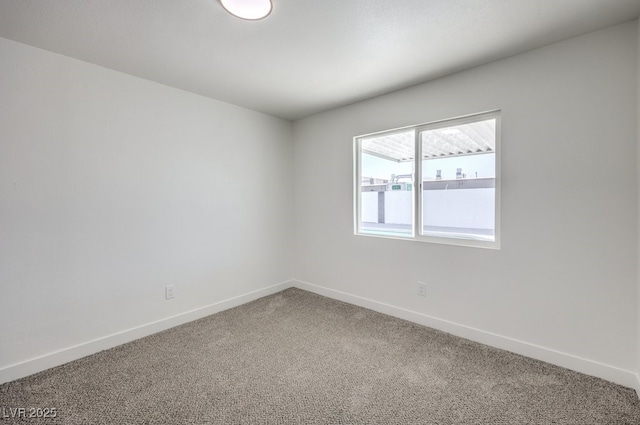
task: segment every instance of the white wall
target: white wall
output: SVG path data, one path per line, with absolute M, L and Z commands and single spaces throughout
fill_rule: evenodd
M 412 215 L 412 205 L 413 191 L 386 191 L 385 196 L 384 211 L 385 223 L 396 224 L 410 224 Z
M 640 21 L 637 21 L 638 25 L 637 32 L 637 60 L 638 58 L 637 67 L 636 90 L 637 95 L 636 108 L 636 126 L 637 148 L 636 157 L 638 184 L 638 190 L 640 190 Z M 636 319 L 638 335 L 637 336 L 637 349 L 636 384 L 635 388 L 638 395 L 640 398 L 640 225 L 638 231 L 638 243 L 636 247 L 638 255 L 636 264 L 638 280 L 637 292 L 638 302 L 636 310 Z M 640 192 L 638 193 L 638 200 L 639 202 L 637 210 L 638 218 L 638 223 L 640 223 Z
M 490 229 L 494 228 L 495 208 L 495 192 L 493 188 L 479 188 L 475 189 L 437 190 L 426 190 L 423 194 L 423 203 L 429 207 L 424 209 L 425 223 L 431 226 L 468 228 L 483 229 Z M 411 225 L 412 211 L 413 192 L 407 191 L 385 191 L 384 215 L 386 223 Z M 361 198 L 362 216 L 362 222 L 378 223 L 378 192 L 362 192 Z
M 378 199 L 379 197 L 378 192 L 362 192 L 361 200 L 362 218 L 361 216 L 362 222 L 377 223 L 379 218 L 378 216 L 379 214 L 379 203 Z
M 425 224 L 433 226 L 468 228 L 479 229 L 493 229 L 495 217 L 495 190 L 491 188 L 479 188 L 475 189 L 437 190 L 424 191 L 424 220 Z
M 310 117 L 294 123 L 296 239 L 294 276 L 302 287 L 408 317 L 421 318 L 434 326 L 633 386 L 637 364 L 637 260 L 636 91 L 637 24 L 633 22 L 597 32 L 391 94 Z M 353 177 L 352 138 L 357 135 L 501 108 L 502 112 L 502 249 L 493 250 L 414 242 L 353 235 L 353 191 L 349 184 Z M 416 296 L 415 282 L 427 282 L 427 298 Z
M 101 345 L 92 343 L 99 339 L 249 293 L 291 279 L 292 207 L 292 123 L 9 41 L 0 38 L 0 300 L 0 382 L 123 341 L 117 338 Z M 176 299 L 164 301 L 164 286 L 176 284 Z M 50 360 L 29 365 L 29 361 L 42 356 Z M 269 182 L 269 190 L 260 190 L 259 182 Z

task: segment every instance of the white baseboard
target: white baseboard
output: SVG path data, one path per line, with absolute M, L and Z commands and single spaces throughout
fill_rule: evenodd
M 129 329 L 89 341 L 44 355 L 0 368 L 0 384 L 24 377 L 152 334 L 222 311 L 232 308 L 291 287 L 295 287 L 392 316 L 423 325 L 474 341 L 543 361 L 613 382 L 636 390 L 640 398 L 640 376 L 634 372 L 511 338 L 434 317 L 318 285 L 298 280 L 283 282 L 261 289 Z
M 0 368 L 0 384 L 21 378 L 99 352 L 173 327 L 199 319 L 215 313 L 235 307 L 274 293 L 279 292 L 292 286 L 292 281 L 286 281 L 277 284 L 182 313 L 92 340 L 44 355 Z
M 294 279 L 292 286 L 334 299 L 352 304 L 419 324 L 457 336 L 539 360 L 589 375 L 597 377 L 634 389 L 640 394 L 640 383 L 638 375 L 634 372 L 551 349 L 449 321 L 369 299 L 306 282 Z

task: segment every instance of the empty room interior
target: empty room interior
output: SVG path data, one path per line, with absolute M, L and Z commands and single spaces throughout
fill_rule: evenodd
M 639 131 L 640 0 L 324 0 L 57 0 L 0 0 L 0 421 L 74 423 L 191 423 L 640 424 Z

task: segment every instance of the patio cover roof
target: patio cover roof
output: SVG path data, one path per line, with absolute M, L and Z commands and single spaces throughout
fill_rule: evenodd
M 422 149 L 423 159 L 430 159 L 488 153 L 495 152 L 495 118 L 483 121 L 475 122 L 441 128 L 430 129 L 421 131 Z M 362 139 L 362 148 L 363 152 L 395 162 L 413 161 L 415 155 L 414 142 L 414 129 L 407 131 L 369 137 Z

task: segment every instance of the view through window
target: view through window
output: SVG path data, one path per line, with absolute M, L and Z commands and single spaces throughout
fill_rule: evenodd
M 356 138 L 356 172 L 357 176 L 356 233 L 371 235 L 410 238 L 468 245 L 498 247 L 498 212 L 497 205 L 499 113 L 490 113 L 418 126 Z

